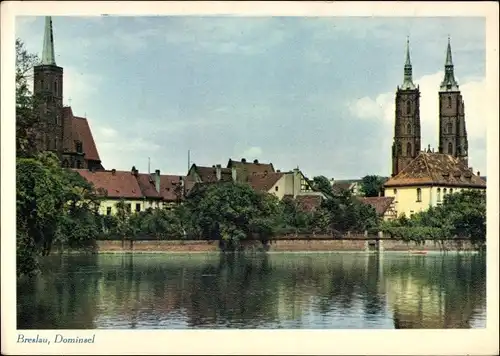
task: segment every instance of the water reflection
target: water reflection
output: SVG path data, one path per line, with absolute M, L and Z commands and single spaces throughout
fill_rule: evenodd
M 117 329 L 196 328 L 457 328 L 484 327 L 485 293 L 485 258 L 477 255 L 467 256 L 456 255 L 410 256 L 402 254 L 370 255 L 314 253 L 304 254 L 291 253 L 248 256 L 240 255 L 199 254 L 185 255 L 106 255 L 50 257 L 45 262 L 43 276 L 18 282 L 18 328 L 59 329 L 113 328 Z

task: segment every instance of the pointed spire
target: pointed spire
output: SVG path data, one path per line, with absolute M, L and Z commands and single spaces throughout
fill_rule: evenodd
M 42 57 L 41 64 L 44 65 L 56 65 L 54 51 L 53 31 L 52 28 L 52 21 L 50 16 L 45 16 L 45 27 L 43 45 Z
M 412 68 L 410 56 L 409 39 L 409 37 L 407 37 L 406 46 L 406 56 L 404 68 L 404 79 L 403 83 L 401 87 L 402 90 L 412 90 L 416 89 L 416 88 L 412 80 Z
M 451 48 L 450 37 L 448 34 L 448 43 L 447 48 L 446 59 L 445 66 L 453 66 L 452 57 Z
M 405 66 L 411 66 L 410 54 L 409 41 L 409 36 L 407 36 L 406 47 L 406 57 Z
M 442 91 L 459 91 L 459 86 L 454 76 L 454 67 L 452 59 L 452 54 L 451 47 L 450 36 L 448 36 L 448 40 L 446 54 L 445 69 L 445 73 L 443 81 L 441 82 L 440 89 Z

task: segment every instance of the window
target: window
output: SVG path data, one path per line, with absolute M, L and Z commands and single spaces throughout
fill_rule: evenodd
M 407 145 L 407 156 L 411 156 L 412 154 L 412 146 L 410 142 L 408 142 Z
M 401 143 L 398 143 L 398 146 L 397 151 L 398 155 L 401 155 L 402 153 L 402 147 Z
M 451 154 L 449 155 L 453 154 L 453 146 L 451 142 L 449 142 L 448 145 L 448 154 Z
M 140 203 L 136 203 L 135 210 L 136 212 L 140 212 L 141 211 L 141 207 Z
M 300 182 L 301 186 L 301 191 L 309 191 L 310 189 L 310 188 L 307 182 L 304 178 L 301 178 L 301 184 Z
M 275 188 L 275 191 L 278 191 L 279 187 L 277 185 Z
M 63 162 L 63 167 L 65 168 L 69 168 L 69 163 L 67 159 L 66 158 Z
M 48 151 L 49 150 L 52 148 L 52 141 L 49 137 L 47 140 Z
M 448 189 L 444 188 L 443 193 L 443 195 L 447 194 L 447 190 Z
M 83 151 L 83 146 L 82 142 L 78 141 L 77 140 L 75 144 L 76 146 L 76 152 L 78 153 L 82 153 Z
M 441 189 L 439 188 L 437 188 L 437 202 L 441 202 Z
M 453 188 L 450 188 L 450 189 L 449 193 L 452 194 L 453 192 Z
M 57 79 L 54 83 L 54 93 L 57 97 L 58 95 L 59 90 L 58 86 L 58 82 Z
M 57 150 L 58 148 L 58 137 L 55 137 L 54 142 L 54 149 Z
M 409 99 L 406 103 L 406 114 L 409 114 L 407 115 L 411 114 L 411 102 Z
M 422 200 L 421 201 L 422 195 L 421 188 L 417 188 L 417 202 L 421 202 Z
M 411 134 L 412 132 L 411 133 L 412 129 L 411 131 L 411 125 L 409 122 L 407 125 L 407 134 Z
M 80 160 L 78 160 L 77 162 L 76 160 L 76 165 L 78 169 L 82 168 L 82 165 Z
M 448 98 L 448 108 L 452 108 L 452 99 L 450 95 Z
M 41 90 L 45 89 L 44 85 L 44 81 L 45 80 L 41 79 L 40 84 L 40 88 Z
M 111 207 L 107 207 L 106 210 L 106 215 L 109 215 L 107 216 L 111 215 Z
M 453 132 L 453 127 L 451 123 L 448 123 L 447 126 L 447 130 L 446 130 L 448 134 L 452 134 Z

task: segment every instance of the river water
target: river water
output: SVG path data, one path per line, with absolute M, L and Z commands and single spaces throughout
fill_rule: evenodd
M 442 328 L 485 328 L 486 318 L 486 258 L 480 255 L 436 254 L 421 256 L 404 253 L 364 254 L 334 253 L 272 253 L 260 255 L 186 254 L 117 254 L 50 256 L 43 261 L 43 275 L 19 281 L 17 291 L 17 325 L 19 329 L 163 329 L 232 328 L 347 329 Z

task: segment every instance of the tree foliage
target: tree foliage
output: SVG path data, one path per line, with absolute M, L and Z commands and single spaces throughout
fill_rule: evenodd
M 364 196 L 367 197 L 374 197 L 379 196 L 379 195 L 383 190 L 383 185 L 385 181 L 384 178 L 376 175 L 368 175 L 364 177 L 363 176 L 361 183 L 361 187 L 360 189 Z
M 392 236 L 408 240 L 417 241 L 427 239 L 442 241 L 455 238 L 466 238 L 471 240 L 475 244 L 480 246 L 484 245 L 486 237 L 486 196 L 485 191 L 477 190 L 464 190 L 457 193 L 446 195 L 442 204 L 436 207 L 432 207 L 425 211 L 417 213 L 409 218 L 403 215 L 396 220 L 382 224 L 381 229 Z
M 38 55 L 29 53 L 25 48 L 24 44 L 20 39 L 16 39 L 16 74 L 15 78 L 16 82 L 16 153 L 17 157 L 33 157 L 37 154 L 36 149 L 36 137 L 37 129 L 40 129 L 40 120 L 35 109 L 38 105 L 39 101 L 39 97 L 34 97 L 30 89 L 30 83 L 33 79 L 33 67 L 39 63 Z
M 326 196 L 331 197 L 333 193 L 332 190 L 332 186 L 330 182 L 327 177 L 323 176 L 315 176 L 312 181 L 312 185 L 315 190 L 324 193 Z
M 17 240 L 17 255 L 18 273 L 24 274 L 36 271 L 38 257 L 48 255 L 56 244 L 60 250 L 69 247 L 86 247 L 94 241 L 99 231 L 97 210 L 99 205 L 99 200 L 92 186 L 78 174 L 61 168 L 59 159 L 52 153 L 44 152 L 32 158 L 18 158 L 16 164 L 16 204 Z

